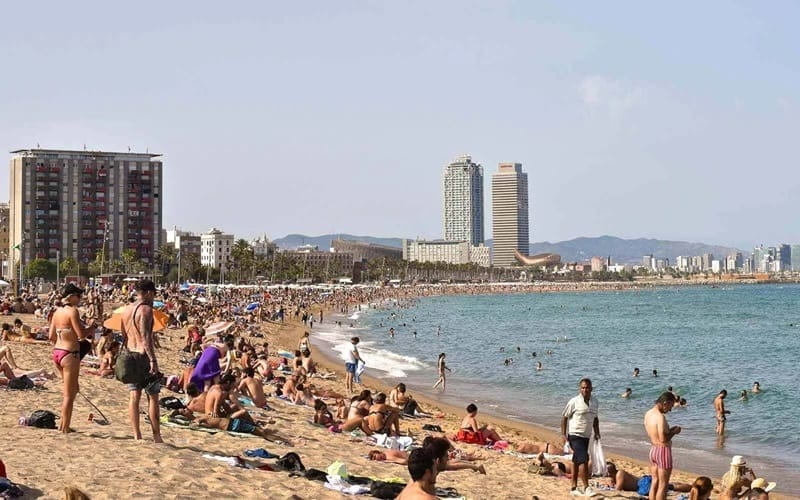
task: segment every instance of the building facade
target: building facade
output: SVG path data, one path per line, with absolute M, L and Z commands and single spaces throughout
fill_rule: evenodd
M 443 217 L 444 239 L 448 241 L 466 241 L 475 247 L 484 243 L 484 216 L 483 169 L 481 165 L 474 163 L 470 155 L 464 155 L 455 158 L 453 162 L 447 165 L 444 170 L 443 181 Z
M 492 263 L 496 266 L 511 266 L 516 262 L 515 249 L 523 255 L 529 255 L 529 221 L 528 178 L 520 163 L 501 163 L 498 167 L 498 171 L 492 175 L 492 207 L 493 235 Z
M 82 263 L 88 263 L 101 254 L 106 260 L 119 259 L 125 250 L 135 250 L 138 259 L 151 263 L 162 242 L 162 163 L 159 154 L 36 149 L 13 150 L 10 163 L 9 260 L 25 264 L 37 258 L 50 259 L 72 257 Z M 10 275 L 14 279 L 18 265 L 10 268 Z
M 334 251 L 338 253 L 349 253 L 353 255 L 354 262 L 367 261 L 384 258 L 391 260 L 401 260 L 403 255 L 402 248 L 342 239 L 334 239 L 331 244 Z
M 257 258 L 266 258 L 272 256 L 277 249 L 277 245 L 271 242 L 265 234 L 261 236 L 254 239 L 249 243 L 253 251 L 253 255 Z
M 2 272 L 2 277 L 4 278 L 8 277 L 9 266 L 9 262 L 8 258 L 10 246 L 9 233 L 9 203 L 0 203 L 0 269 Z
M 470 245 L 469 241 L 423 240 L 406 240 L 403 243 L 402 253 L 403 259 L 409 261 L 434 263 L 463 264 L 473 263 L 483 267 L 489 267 L 491 260 L 491 249 L 483 245 Z
M 208 267 L 227 270 L 232 251 L 234 244 L 234 235 L 230 234 L 225 234 L 218 229 L 213 228 L 200 236 L 201 242 L 201 264 Z

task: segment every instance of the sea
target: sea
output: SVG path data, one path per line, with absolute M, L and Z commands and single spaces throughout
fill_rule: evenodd
M 727 470 L 732 455 L 743 455 L 756 474 L 778 483 L 777 492 L 800 495 L 800 398 L 797 391 L 800 348 L 800 285 L 661 286 L 639 290 L 487 295 L 453 295 L 422 298 L 411 304 L 374 304 L 314 326 L 312 338 L 317 347 L 342 358 L 349 338 L 356 335 L 361 338 L 360 351 L 366 362 L 367 373 L 393 385 L 403 380 L 411 393 L 421 393 L 460 407 L 474 401 L 481 412 L 557 430 L 564 404 L 577 393 L 580 378 L 591 378 L 599 404 L 603 449 L 645 460 L 649 448 L 642 423 L 643 415 L 669 386 L 689 404 L 666 415 L 670 425 L 680 425 L 683 430 L 673 441 L 676 468 L 719 477 Z M 723 389 L 727 390 L 726 408 L 730 411 L 723 439 L 715 435 L 714 397 Z M 430 389 L 436 377 L 436 359 L 444 352 L 450 372 L 445 392 Z M 759 382 L 763 392 L 750 394 L 755 381 Z M 626 388 L 632 388 L 632 398 L 619 397 Z M 748 390 L 747 401 L 740 400 L 741 390 Z M 640 368 L 640 376 L 633 377 L 634 368 Z

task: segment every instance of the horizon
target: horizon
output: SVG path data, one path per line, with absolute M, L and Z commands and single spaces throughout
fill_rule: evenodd
M 529 176 L 531 242 L 558 242 L 589 235 L 699 242 L 748 250 L 758 245 L 793 244 L 794 195 L 800 185 L 793 134 L 800 124 L 800 39 L 793 28 L 800 19 L 800 6 L 784 0 L 763 8 L 743 2 L 670 5 L 661 9 L 630 3 L 612 6 L 509 2 L 486 5 L 468 2 L 386 4 L 350 2 L 295 5 L 248 3 L 233 9 L 204 1 L 185 6 L 144 2 L 120 17 L 118 7 L 93 0 L 85 4 L 9 5 L 9 19 L 37 19 L 35 33 L 24 23 L 10 23 L 0 34 L 1 60 L 11 75 L 0 82 L 0 148 L 9 151 L 25 148 L 156 151 L 164 155 L 164 226 L 202 232 L 213 226 L 247 239 L 266 233 L 272 239 L 291 233 L 401 234 L 441 239 L 442 168 L 462 152 L 484 167 L 485 235 L 491 236 L 491 177 L 500 162 L 520 162 Z M 0 189 L 9 189 L 6 175 Z

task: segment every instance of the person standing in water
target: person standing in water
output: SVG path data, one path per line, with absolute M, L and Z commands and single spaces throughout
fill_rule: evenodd
M 446 388 L 446 371 L 452 371 L 446 365 L 445 359 L 446 355 L 445 353 L 440 353 L 437 363 L 438 369 L 438 373 L 439 377 L 437 381 L 432 388 L 435 389 L 441 384 L 443 392 Z
M 714 404 L 716 416 L 717 425 L 715 430 L 717 435 L 722 436 L 725 430 L 725 424 L 727 419 L 727 415 L 731 412 L 725 409 L 724 400 L 727 395 L 727 391 L 723 389 L 714 400 Z

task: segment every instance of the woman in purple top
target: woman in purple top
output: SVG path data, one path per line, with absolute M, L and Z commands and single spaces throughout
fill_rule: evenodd
M 219 360 L 227 355 L 227 345 L 220 343 L 214 343 L 207 346 L 203 351 L 192 374 L 190 381 L 199 389 L 206 391 L 217 381 L 221 373 Z

